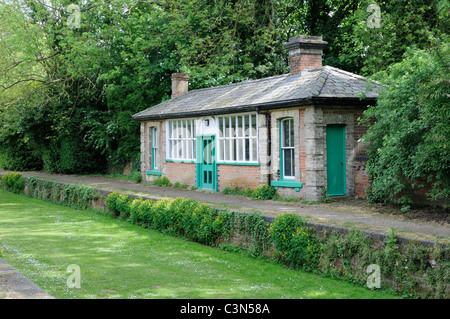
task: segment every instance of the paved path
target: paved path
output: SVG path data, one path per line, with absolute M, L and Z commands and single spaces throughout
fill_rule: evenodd
M 55 299 L 47 293 L 21 274 L 15 269 L 8 264 L 0 257 L 0 299 Z
M 234 195 L 227 195 L 220 193 L 208 193 L 168 187 L 161 187 L 150 185 L 137 184 L 133 182 L 99 176 L 82 176 L 58 174 L 51 174 L 40 172 L 23 172 L 24 177 L 34 176 L 38 178 L 45 178 L 73 184 L 84 184 L 103 189 L 136 192 L 149 195 L 164 197 L 185 197 L 198 201 L 212 203 L 225 208 L 248 211 L 258 210 L 266 214 L 273 215 L 286 212 L 294 212 L 310 218 L 311 221 L 334 225 L 347 226 L 353 226 L 363 229 L 368 229 L 387 233 L 391 231 L 391 227 L 395 228 L 398 234 L 412 238 L 430 240 L 438 240 L 446 243 L 450 243 L 450 226 L 406 220 L 384 214 L 365 211 L 357 207 L 341 207 L 337 204 L 317 205 L 307 205 L 296 202 L 262 201 L 256 201 L 244 196 Z

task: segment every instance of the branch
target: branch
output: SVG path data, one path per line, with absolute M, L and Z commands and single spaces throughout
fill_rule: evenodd
M 19 80 L 8 86 L 5 86 L 0 84 L 0 87 L 5 91 L 19 84 L 19 83 L 26 82 L 31 82 L 31 81 L 44 83 L 48 83 L 49 81 L 47 81 L 42 80 L 38 79 L 30 78 L 31 79 L 27 79 Z M 50 83 L 59 82 L 59 80 L 53 80 L 55 81 L 50 81 L 50 82 Z

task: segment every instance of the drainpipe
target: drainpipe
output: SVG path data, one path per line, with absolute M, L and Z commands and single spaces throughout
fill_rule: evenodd
M 256 110 L 258 115 L 265 115 L 266 120 L 266 124 L 268 132 L 268 142 L 267 140 L 268 148 L 268 156 L 270 160 L 270 163 L 269 168 L 271 168 L 272 161 L 271 156 L 271 114 L 268 112 L 263 112 L 259 110 L 259 107 L 257 107 Z M 271 173 L 269 169 L 268 180 L 268 185 L 270 185 L 271 181 Z

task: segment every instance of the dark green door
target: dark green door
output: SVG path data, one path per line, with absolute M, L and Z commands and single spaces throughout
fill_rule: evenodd
M 329 196 L 333 196 L 346 195 L 346 170 L 345 147 L 345 125 L 328 125 L 326 129 L 327 162 L 327 191 Z
M 216 162 L 215 147 L 215 142 L 213 136 L 203 136 L 198 138 L 197 142 L 200 147 L 197 153 L 198 158 L 197 161 L 197 187 L 201 189 L 205 189 L 216 190 L 217 182 Z

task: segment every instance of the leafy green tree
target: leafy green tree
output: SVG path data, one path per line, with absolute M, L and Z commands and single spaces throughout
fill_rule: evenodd
M 447 40 L 431 49 L 425 50 L 412 49 L 407 51 L 403 60 L 390 66 L 387 70 L 378 75 L 385 86 L 376 105 L 369 108 L 364 115 L 365 124 L 372 123 L 364 138 L 368 145 L 369 160 L 367 166 L 371 179 L 371 187 L 368 195 L 369 201 L 393 201 L 406 205 L 411 204 L 414 199 L 413 190 L 431 183 L 431 188 L 428 194 L 431 199 L 448 201 L 450 197 L 450 129 L 449 123 L 450 115 L 450 85 L 450 47 Z
M 338 58 L 342 61 L 352 61 L 348 70 L 363 75 L 371 75 L 386 68 L 392 64 L 401 61 L 405 52 L 412 47 L 424 49 L 430 46 L 435 38 L 450 32 L 450 27 L 448 14 L 450 7 L 449 0 L 420 0 L 414 1 L 404 0 L 386 1 L 360 0 L 355 11 L 343 20 L 342 25 L 348 27 L 342 32 L 340 40 L 342 51 Z M 375 5 L 380 9 L 380 26 L 373 26 L 368 22 L 375 12 L 368 6 Z

